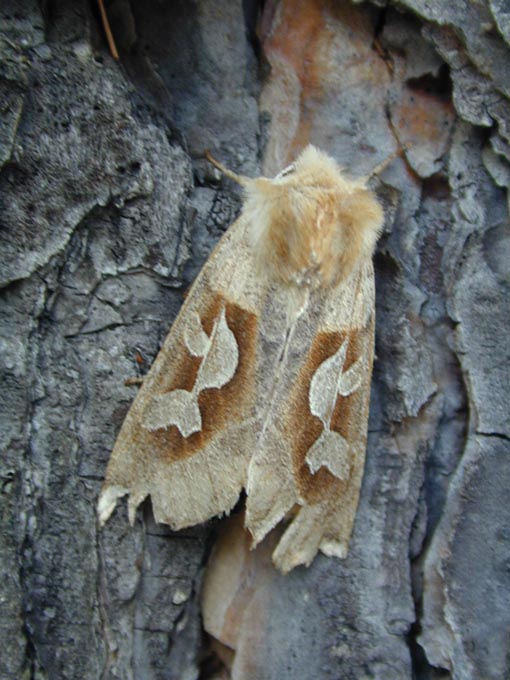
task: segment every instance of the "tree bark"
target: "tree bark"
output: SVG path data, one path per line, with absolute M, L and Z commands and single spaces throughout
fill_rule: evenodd
M 137 3 L 119 0 L 104 3 L 120 58 L 112 59 L 96 2 L 5 0 L 0 10 L 1 97 L 0 160 L 0 276 L 1 456 L 0 607 L 0 678 L 275 679 L 441 678 L 498 680 L 509 676 L 510 596 L 509 332 L 510 12 L 502 0 L 473 3 L 408 0 L 368 4 L 338 0 L 205 0 Z M 207 148 L 238 173 L 273 175 L 287 165 L 308 142 L 325 149 L 353 176 L 363 176 L 396 151 L 402 154 L 372 183 L 385 207 L 386 225 L 375 256 L 377 287 L 377 336 L 365 478 L 349 554 L 345 561 L 319 555 L 308 569 L 298 568 L 284 578 L 267 563 L 270 541 L 249 555 L 234 517 L 176 533 L 154 523 L 148 502 L 130 528 L 124 503 L 101 531 L 94 510 L 109 452 L 135 392 L 123 380 L 148 369 L 182 302 L 183 295 L 218 239 L 239 212 L 240 197 L 229 183 L 220 184 L 202 156 Z M 200 592 L 207 559 L 216 540 L 210 571 L 234 564 L 218 602 L 204 602 L 213 621 L 207 636 L 202 627 Z

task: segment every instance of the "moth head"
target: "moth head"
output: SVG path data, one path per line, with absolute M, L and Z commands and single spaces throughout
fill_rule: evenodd
M 274 280 L 293 286 L 317 288 L 335 286 L 348 276 L 357 264 L 371 257 L 384 220 L 382 208 L 372 192 L 365 186 L 365 180 L 348 180 L 334 159 L 310 144 L 303 151 L 291 166 L 272 179 L 262 177 L 254 179 L 241 178 L 246 195 L 243 213 L 246 220 L 248 239 L 254 250 L 260 272 Z

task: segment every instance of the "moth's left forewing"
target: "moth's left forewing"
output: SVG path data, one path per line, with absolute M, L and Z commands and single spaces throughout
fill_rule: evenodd
M 233 507 L 246 481 L 246 469 L 255 440 L 253 417 L 256 342 L 258 321 L 258 300 L 264 296 L 254 270 L 251 254 L 244 241 L 244 224 L 241 218 L 229 230 L 218 245 L 195 282 L 156 359 L 126 417 L 111 456 L 98 506 L 101 522 L 106 521 L 119 497 L 128 494 L 131 521 L 137 507 L 146 496 L 151 496 L 155 519 L 177 529 L 200 523 Z

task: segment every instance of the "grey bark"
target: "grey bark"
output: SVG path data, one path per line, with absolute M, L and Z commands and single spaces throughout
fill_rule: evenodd
M 130 529 L 124 506 L 102 532 L 96 524 L 95 505 L 108 456 L 133 394 L 123 379 L 148 368 L 182 302 L 182 294 L 241 205 L 230 186 L 219 186 L 200 156 L 209 147 L 234 169 L 254 176 L 275 133 L 258 97 L 269 71 L 254 34 L 258 3 L 226 0 L 131 3 L 119 0 L 107 6 L 121 54 L 120 64 L 109 55 L 95 4 L 6 0 L 0 9 L 0 274 L 1 455 L 0 608 L 0 678 L 199 678 L 204 646 L 199 603 L 200 582 L 217 521 L 176 534 L 152 522 L 149 505 Z M 275 581 L 267 637 L 256 653 L 256 667 L 242 676 L 260 679 L 311 678 L 509 678 L 510 610 L 509 275 L 510 93 L 510 14 L 507 3 L 494 0 L 476 3 L 408 1 L 358 6 L 385 49 L 404 59 L 404 83 L 431 91 L 453 105 L 446 121 L 445 145 L 410 146 L 406 161 L 391 167 L 378 184 L 388 219 L 377 253 L 377 360 L 374 375 L 366 472 L 350 553 L 345 562 L 319 556 L 309 569 L 299 569 Z M 321 109 L 316 144 L 330 140 L 338 160 L 354 171 L 371 169 L 356 130 L 384 157 L 399 136 L 391 90 L 388 98 L 364 103 L 353 90 Z

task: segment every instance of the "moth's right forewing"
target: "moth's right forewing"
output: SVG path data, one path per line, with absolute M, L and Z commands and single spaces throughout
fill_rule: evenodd
M 356 511 L 364 465 L 374 338 L 374 296 L 372 263 L 362 262 L 349 278 L 332 291 L 315 293 L 297 324 L 282 364 L 281 375 L 277 377 L 270 409 L 249 468 L 246 523 L 257 543 L 288 512 L 294 508 L 293 518 L 274 553 L 274 561 L 282 571 L 288 571 L 298 564 L 309 564 L 319 548 L 328 554 L 345 557 Z

